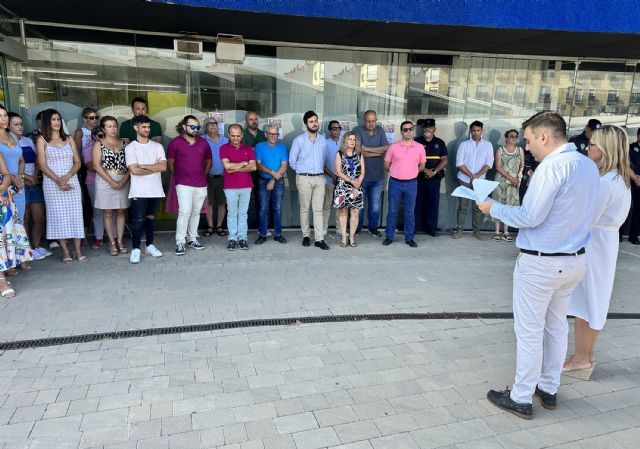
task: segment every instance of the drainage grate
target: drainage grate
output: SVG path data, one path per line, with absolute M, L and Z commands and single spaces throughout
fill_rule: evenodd
M 182 326 L 119 331 L 28 340 L 12 341 L 0 343 L 0 350 L 14 350 L 70 344 L 85 343 L 98 341 L 172 334 L 202 332 L 238 328 L 272 326 L 283 326 L 303 324 L 367 321 L 418 320 L 448 320 L 471 319 L 513 319 L 513 314 L 509 312 L 440 312 L 438 313 L 404 313 L 382 314 L 365 314 L 314 316 L 282 318 L 260 319 L 188 325 Z M 640 319 L 640 313 L 608 313 L 608 319 Z

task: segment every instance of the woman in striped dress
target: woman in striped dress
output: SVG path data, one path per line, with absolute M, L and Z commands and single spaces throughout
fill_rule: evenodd
M 47 225 L 47 240 L 58 240 L 62 251 L 62 258 L 64 263 L 71 263 L 72 259 L 66 244 L 66 239 L 72 239 L 76 257 L 80 262 L 88 259 L 81 253 L 81 241 L 85 236 L 83 221 L 82 200 L 79 180 L 76 174 L 81 166 L 81 160 L 73 139 L 63 131 L 61 115 L 55 110 L 50 109 L 45 111 L 42 117 L 42 133 L 37 142 L 37 162 L 43 174 L 43 189 L 45 198 Z

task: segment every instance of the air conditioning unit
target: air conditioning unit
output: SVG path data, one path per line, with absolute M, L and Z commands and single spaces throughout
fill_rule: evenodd
M 216 62 L 225 63 L 243 63 L 245 55 L 245 48 L 242 36 L 236 35 L 218 34 L 216 46 Z
M 176 53 L 179 58 L 188 59 L 202 59 L 203 53 L 203 43 L 200 41 L 181 39 L 174 39 L 174 49 Z

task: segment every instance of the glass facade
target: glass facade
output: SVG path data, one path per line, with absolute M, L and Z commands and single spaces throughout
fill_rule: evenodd
M 133 97 L 142 96 L 148 99 L 150 113 L 163 127 L 165 144 L 176 135 L 175 125 L 186 113 L 204 117 L 211 113 L 224 113 L 224 124 L 243 123 L 245 113 L 250 110 L 258 112 L 263 128 L 272 117 L 281 123 L 283 142 L 289 147 L 294 137 L 303 132 L 302 114 L 311 109 L 318 113 L 323 131 L 330 119 L 343 121 L 343 128 L 352 128 L 362 123 L 363 112 L 369 109 L 377 110 L 379 123 L 398 140 L 401 121 L 433 117 L 437 122 L 437 135 L 448 144 L 450 162 L 442 189 L 440 228 L 450 229 L 454 221 L 454 200 L 449 194 L 455 186 L 455 154 L 458 144 L 468 137 L 468 124 L 475 119 L 485 123 L 484 135 L 496 148 L 503 143 L 503 133 L 510 128 L 519 129 L 522 121 L 537 111 L 548 109 L 560 112 L 569 124 L 571 135 L 579 133 L 589 118 L 598 117 L 602 122 L 628 126 L 632 137 L 640 123 L 640 81 L 635 63 L 574 61 L 456 55 L 433 55 L 416 53 L 287 47 L 248 47 L 244 63 L 235 65 L 216 62 L 214 51 L 207 51 L 198 59 L 180 59 L 172 49 L 138 45 L 133 35 L 131 45 L 113 45 L 27 38 L 29 63 L 19 64 L 6 60 L 0 70 L 4 95 L 13 110 L 20 109 L 29 129 L 33 128 L 36 112 L 49 107 L 58 109 L 72 132 L 81 122 L 80 111 L 88 105 L 97 109 L 101 115 L 114 115 L 122 121 L 131 117 L 130 102 Z M 286 227 L 299 225 L 297 194 L 294 179 L 290 172 L 283 204 L 283 222 Z

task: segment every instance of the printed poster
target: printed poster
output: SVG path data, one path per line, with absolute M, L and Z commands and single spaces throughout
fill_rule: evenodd
M 226 136 L 225 129 L 225 114 L 222 112 L 209 112 L 209 118 L 213 118 L 217 121 L 218 125 L 218 131 L 221 136 Z

